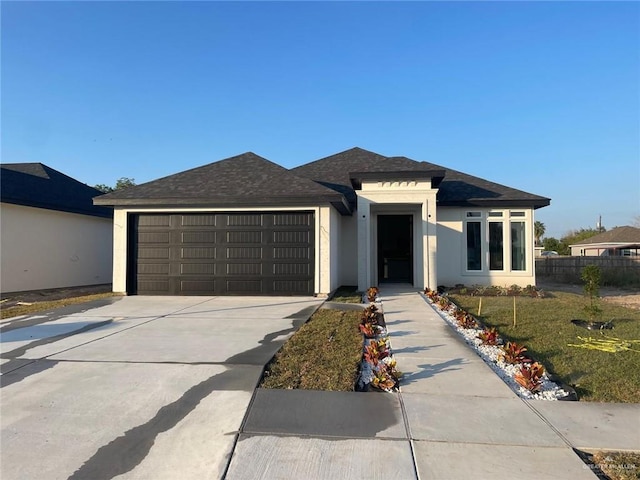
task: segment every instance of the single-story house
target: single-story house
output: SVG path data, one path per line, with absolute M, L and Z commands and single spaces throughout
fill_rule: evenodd
M 549 205 L 551 200 L 430 163 L 417 161 L 404 157 L 388 157 L 358 148 L 354 148 L 289 170 L 250 152 L 96 198 L 94 204 L 114 207 L 114 291 L 131 294 L 186 295 L 208 294 L 265 295 L 325 295 L 342 285 L 357 285 L 360 290 L 386 282 L 405 282 L 419 288 L 458 284 L 521 285 L 535 284 L 533 223 L 535 209 Z
M 640 255 L 640 228 L 628 226 L 623 226 L 614 228 L 589 238 L 578 244 L 570 244 L 571 256 L 636 256 Z
M 101 192 L 41 163 L 8 163 L 0 165 L 0 286 L 2 293 L 69 287 L 108 284 L 112 281 L 112 256 L 113 212 L 110 208 L 94 206 L 93 198 Z

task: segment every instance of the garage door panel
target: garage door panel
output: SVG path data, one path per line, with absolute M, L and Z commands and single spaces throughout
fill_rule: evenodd
M 251 213 L 217 213 L 213 214 L 183 213 L 168 215 L 140 214 L 132 222 L 135 265 L 130 273 L 130 284 L 138 294 L 225 295 L 262 295 L 277 294 L 312 295 L 314 290 L 314 231 L 315 225 L 313 212 Z

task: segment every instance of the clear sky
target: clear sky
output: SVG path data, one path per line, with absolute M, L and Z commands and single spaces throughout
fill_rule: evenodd
M 600 214 L 605 228 L 632 224 L 640 211 L 640 2 L 629 2 L 11 2 L 1 1 L 2 162 L 42 162 L 87 184 L 114 184 L 119 177 L 133 177 L 138 184 L 249 151 L 289 168 L 357 146 L 385 155 L 400 155 L 445 166 L 552 199 L 551 206 L 536 210 L 536 219 L 546 224 L 547 236 L 560 237 L 569 230 L 594 226 Z

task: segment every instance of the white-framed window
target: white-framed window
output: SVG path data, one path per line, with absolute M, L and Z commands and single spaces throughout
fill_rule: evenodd
M 524 210 L 474 210 L 465 212 L 464 223 L 464 230 L 466 253 L 466 260 L 465 271 L 470 272 L 523 272 L 528 270 L 528 248 L 532 248 L 533 243 L 526 241 L 531 233 L 531 221 L 529 217 L 530 213 Z

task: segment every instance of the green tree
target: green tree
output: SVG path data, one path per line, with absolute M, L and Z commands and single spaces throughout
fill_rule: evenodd
M 568 246 L 561 241 L 553 237 L 548 237 L 543 240 L 542 243 L 544 250 L 549 251 L 555 251 L 562 255 L 569 255 L 569 250 Z
M 124 177 L 120 177 L 116 182 L 115 188 L 104 184 L 100 184 L 93 186 L 98 190 L 104 193 L 109 193 L 114 191 L 123 189 L 131 187 L 136 185 L 134 178 Z
M 535 221 L 534 224 L 534 229 L 535 245 L 540 247 L 542 238 L 544 236 L 546 229 L 545 224 L 539 221 Z

